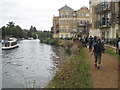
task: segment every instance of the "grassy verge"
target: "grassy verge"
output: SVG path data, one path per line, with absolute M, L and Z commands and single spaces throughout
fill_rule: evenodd
M 117 59 L 118 57 L 118 56 L 115 51 L 108 47 L 106 47 L 106 51 L 104 51 L 112 56 L 116 57 Z
M 74 54 L 72 58 L 66 62 L 65 61 L 63 65 L 60 69 L 59 67 L 59 70 L 53 78 L 50 83 L 47 87 L 48 88 L 92 88 L 92 83 L 90 77 L 89 67 L 88 60 L 88 56 L 85 50 L 85 49 L 82 48 L 79 54 Z

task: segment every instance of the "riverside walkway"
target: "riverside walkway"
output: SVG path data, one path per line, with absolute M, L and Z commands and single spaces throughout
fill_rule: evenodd
M 94 63 L 94 55 L 91 55 L 88 51 L 88 49 L 86 49 L 89 56 L 90 67 L 90 71 L 92 76 L 93 86 L 95 88 L 118 88 L 118 59 L 106 53 L 103 53 L 102 57 L 101 68 L 98 70 L 99 69 L 95 68 Z

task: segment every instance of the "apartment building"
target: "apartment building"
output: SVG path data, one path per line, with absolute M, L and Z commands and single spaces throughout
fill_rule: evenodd
M 54 16 L 53 19 L 53 33 L 54 31 L 53 36 L 55 38 L 66 38 L 79 37 L 83 37 L 88 35 L 89 34 L 90 20 L 90 10 L 86 7 L 85 6 L 81 8 L 80 9 L 75 11 L 76 10 L 74 10 L 70 7 L 66 5 L 65 6 L 61 8 L 57 11 L 59 11 L 59 16 Z
M 95 0 L 90 0 L 90 12 L 91 16 L 92 28 L 91 26 L 89 36 L 97 36 L 101 38 L 102 37 L 107 39 L 112 38 L 116 38 L 120 36 L 119 29 L 120 31 L 120 20 L 119 16 L 120 8 L 119 2 L 113 2 L 110 0 L 99 0 L 93 1 Z

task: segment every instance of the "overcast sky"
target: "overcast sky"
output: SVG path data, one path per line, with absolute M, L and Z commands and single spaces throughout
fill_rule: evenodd
M 31 25 L 35 26 L 37 29 L 38 30 L 50 30 L 52 25 L 52 21 L 53 15 L 57 16 L 59 12 L 58 13 L 58 9 L 59 9 L 65 5 L 66 4 L 72 8 L 72 9 L 77 10 L 81 8 L 82 6 L 86 6 L 89 7 L 89 0 L 0 0 L 0 27 L 2 27 L 2 26 L 7 24 L 8 22 L 12 21 L 17 25 L 21 26 L 22 29 L 29 29 Z

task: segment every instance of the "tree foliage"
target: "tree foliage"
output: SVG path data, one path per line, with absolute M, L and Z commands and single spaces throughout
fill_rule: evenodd
M 52 34 L 51 31 L 40 31 L 38 32 L 39 38 L 41 41 L 47 39 L 52 38 Z
M 11 37 L 22 38 L 26 38 L 31 37 L 36 38 L 37 31 L 36 27 L 31 26 L 30 29 L 31 30 L 23 30 L 19 25 L 15 25 L 15 23 L 13 22 L 7 22 L 9 23 L 5 25 L 7 26 L 4 26 L 0 29 L 2 29 L 2 38 Z

